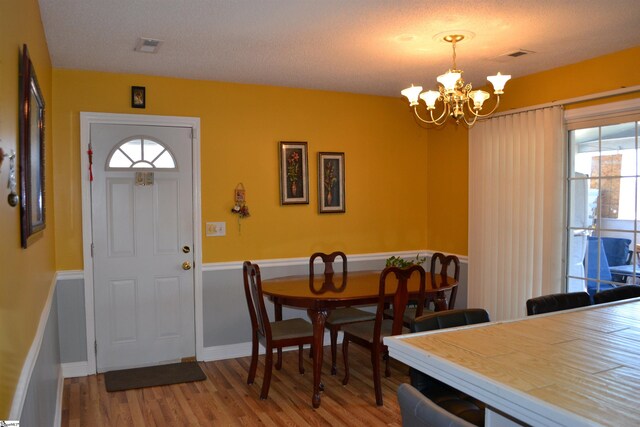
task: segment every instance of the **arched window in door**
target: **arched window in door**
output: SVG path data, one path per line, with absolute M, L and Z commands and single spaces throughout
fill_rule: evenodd
M 175 158 L 168 148 L 159 142 L 145 137 L 137 137 L 125 141 L 115 147 L 109 156 L 107 162 L 107 170 L 138 169 L 177 169 Z

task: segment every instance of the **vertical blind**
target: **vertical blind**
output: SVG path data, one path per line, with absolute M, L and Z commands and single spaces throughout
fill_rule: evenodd
M 562 107 L 558 106 L 497 117 L 477 123 L 469 132 L 469 255 L 468 306 L 485 308 L 494 320 L 504 320 L 522 317 L 526 314 L 525 303 L 528 298 L 545 294 L 561 292 L 563 288 L 563 276 L 565 204 L 565 187 L 566 150 Z

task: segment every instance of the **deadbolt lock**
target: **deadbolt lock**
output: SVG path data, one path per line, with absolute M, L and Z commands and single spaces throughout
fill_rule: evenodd
M 190 253 L 190 247 L 185 245 L 182 249 L 183 253 Z

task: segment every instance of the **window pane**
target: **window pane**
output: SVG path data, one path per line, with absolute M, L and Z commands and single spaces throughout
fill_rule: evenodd
M 174 159 L 168 151 L 165 151 L 159 158 L 155 160 L 154 165 L 157 168 L 174 168 L 176 167 Z
M 635 178 L 631 177 L 628 177 L 619 179 L 617 189 L 618 193 L 617 204 L 609 207 L 609 212 L 613 214 L 614 209 L 618 215 L 613 216 L 612 214 L 609 218 L 613 218 L 621 220 L 632 221 L 636 218 L 636 214 L 639 207 L 636 198 L 637 186 L 637 182 Z M 612 196 L 610 202 L 614 202 L 616 199 Z M 611 187 L 616 187 L 612 185 Z
M 144 160 L 151 162 L 164 150 L 163 146 L 154 141 L 148 140 L 144 140 Z
M 144 140 L 138 138 L 122 143 L 113 153 L 108 163 L 108 168 L 152 168 L 175 169 L 176 163 L 173 156 L 169 150 L 160 143 L 156 141 L 146 139 Z
M 139 139 L 135 140 L 131 140 L 121 145 L 120 149 L 124 151 L 134 162 L 138 161 L 142 159 L 142 141 Z
M 113 168 L 130 168 L 132 163 L 130 159 L 126 157 L 122 151 L 116 150 L 113 154 L 109 162 L 108 167 Z
M 153 165 L 147 162 L 142 161 L 140 162 L 135 163 L 131 166 L 134 168 L 153 168 Z
M 569 207 L 571 214 L 569 226 L 576 229 L 589 228 L 594 227 L 597 202 L 598 190 L 591 188 L 591 179 L 577 179 L 570 182 L 570 190 L 571 198 Z

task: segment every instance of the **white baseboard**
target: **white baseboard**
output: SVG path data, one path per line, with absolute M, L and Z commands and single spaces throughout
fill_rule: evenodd
M 62 370 L 62 374 L 63 378 L 70 378 L 86 376 L 91 375 L 88 361 L 82 361 L 78 362 L 64 363 L 61 366 Z
M 251 343 L 248 342 L 234 344 L 217 346 L 205 347 L 202 354 L 202 361 L 212 361 L 251 356 Z M 330 337 L 328 333 L 325 333 L 324 340 L 323 342 L 326 344 L 330 343 Z M 265 348 L 259 345 L 259 354 L 265 354 Z M 285 351 L 297 350 L 297 347 L 284 348 Z M 340 332 L 338 338 L 338 343 L 341 343 L 342 335 Z

